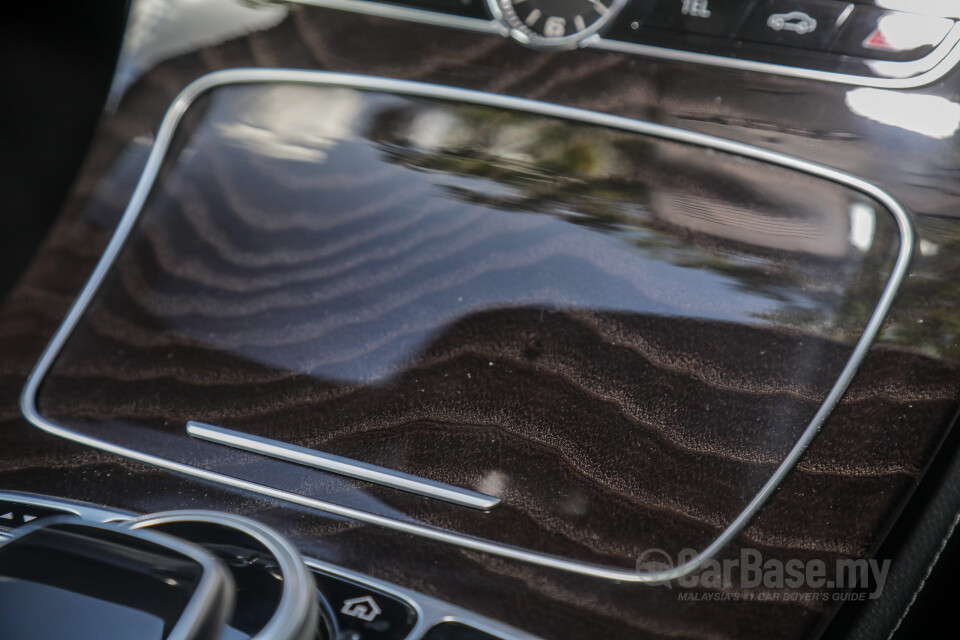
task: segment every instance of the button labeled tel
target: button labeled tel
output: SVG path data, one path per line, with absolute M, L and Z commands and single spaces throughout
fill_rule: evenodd
M 699 18 L 709 18 L 712 14 L 708 6 L 709 0 L 682 0 L 681 14 Z
M 723 37 L 732 37 L 748 12 L 753 6 L 753 1 L 737 0 L 634 0 L 625 7 L 622 18 L 614 21 L 613 31 L 616 32 L 620 26 L 647 33 L 656 33 L 652 30 L 667 30 L 700 35 Z

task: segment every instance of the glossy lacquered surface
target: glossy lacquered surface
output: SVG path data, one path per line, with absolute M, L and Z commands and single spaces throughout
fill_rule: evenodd
M 883 335 L 845 397 L 786 483 L 726 553 L 735 557 L 741 545 L 761 549 L 767 559 L 865 557 L 873 550 L 933 455 L 956 407 L 957 291 L 954 282 L 957 228 L 955 79 L 913 92 L 882 91 L 671 63 L 595 51 L 538 54 L 495 36 L 462 33 L 320 9 L 248 9 L 246 25 L 162 55 L 147 55 L 151 30 L 127 52 L 111 113 L 105 119 L 82 178 L 39 260 L 6 305 L 0 322 L 2 429 L 0 480 L 9 488 L 64 495 L 142 512 L 189 506 L 224 509 L 261 518 L 292 538 L 308 554 L 438 596 L 548 638 L 587 637 L 807 638 L 823 627 L 838 604 L 824 601 L 680 601 L 669 588 L 612 584 L 537 567 L 344 520 L 156 470 L 43 434 L 25 423 L 16 404 L 25 379 L 99 257 L 132 193 L 157 126 L 173 98 L 191 81 L 213 70 L 238 66 L 297 67 L 403 78 L 519 96 L 668 124 L 749 143 L 833 166 L 881 185 L 911 210 L 919 234 L 918 255 Z M 687 319 L 683 336 L 718 353 L 751 350 L 761 332 L 715 333 L 713 325 Z M 169 10 L 161 26 L 174 31 L 196 19 L 196 7 L 211 8 L 223 26 L 238 9 L 227 3 Z M 776 370 L 746 369 L 743 380 L 757 388 L 775 378 Z M 662 343 L 680 353 L 679 335 L 661 325 Z M 129 413 L 151 406 L 148 393 L 139 393 L 140 402 L 121 405 Z M 690 349 L 697 372 L 704 352 Z M 192 410 L 203 393 L 184 397 Z M 224 403 L 211 393 L 210 412 Z M 162 415 L 154 423 L 162 435 Z
M 878 302 L 901 243 L 892 214 L 865 194 L 803 173 L 698 146 L 518 111 L 350 89 L 263 82 L 210 89 L 187 110 L 129 237 L 44 381 L 36 406 L 45 420 L 124 448 L 369 512 L 541 553 L 632 571 L 638 548 L 706 549 L 744 509 L 810 423 Z M 504 504 L 483 514 L 189 439 L 183 427 L 195 419 L 494 495 Z M 734 334 L 752 346 L 732 348 Z

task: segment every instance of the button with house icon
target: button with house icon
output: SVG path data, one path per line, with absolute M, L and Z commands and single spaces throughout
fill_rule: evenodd
M 314 570 L 314 575 L 317 586 L 330 606 L 330 612 L 335 616 L 339 632 L 339 638 L 349 638 L 353 640 L 401 640 L 407 637 L 416 622 L 416 614 L 413 608 L 403 600 L 392 595 L 319 570 Z

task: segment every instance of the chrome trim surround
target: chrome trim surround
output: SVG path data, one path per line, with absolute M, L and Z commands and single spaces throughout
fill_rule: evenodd
M 134 531 L 127 528 L 127 523 L 78 520 L 70 516 L 50 516 L 20 528 L 5 541 L 0 542 L 1 547 L 35 531 L 59 524 L 80 524 L 86 527 L 119 533 L 145 541 L 175 552 L 197 563 L 202 569 L 200 577 L 178 619 L 166 636 L 166 640 L 189 640 L 202 637 L 213 619 L 215 626 L 222 626 L 234 608 L 236 588 L 233 576 L 227 568 L 219 559 L 206 549 L 165 533 L 153 531 Z M 54 508 L 66 508 L 51 503 Z
M 159 128 L 154 145 L 134 193 L 100 261 L 33 370 L 21 395 L 21 411 L 30 422 L 48 433 L 150 465 L 340 516 L 466 548 L 554 569 L 616 581 L 660 584 L 694 572 L 736 537 L 789 474 L 845 392 L 877 336 L 911 264 L 916 240 L 909 213 L 888 193 L 873 184 L 830 167 L 753 146 L 699 133 L 624 117 L 512 97 L 422 83 L 349 74 L 283 69 L 233 69 L 207 74 L 188 85 L 172 103 Z M 772 475 L 736 518 L 700 553 L 687 562 L 667 570 L 645 572 L 567 559 L 379 515 L 286 491 L 124 447 L 73 431 L 43 417 L 36 406 L 37 394 L 43 380 L 119 254 L 149 194 L 181 117 L 198 96 L 218 86 L 253 83 L 284 83 L 340 87 L 475 104 L 530 113 L 628 131 L 747 157 L 816 176 L 855 189 L 882 203 L 893 214 L 900 236 L 898 256 L 877 304 L 844 367 L 809 424 Z
M 752 71 L 828 82 L 888 89 L 904 89 L 920 87 L 935 82 L 951 70 L 960 60 L 960 23 L 958 21 L 935 50 L 919 60 L 900 62 L 866 60 L 866 64 L 877 73 L 881 73 L 888 77 L 875 77 L 790 66 L 652 46 L 602 38 L 589 46 L 604 50 L 646 56 L 678 62 L 686 62 L 746 71 Z
M 865 60 L 865 64 L 876 73 L 877 77 L 819 70 L 641 44 L 604 38 L 594 34 L 580 42 L 581 47 L 645 56 L 659 59 L 773 74 L 835 83 L 891 89 L 905 89 L 923 86 L 938 80 L 960 62 L 960 22 L 957 22 L 935 49 L 919 60 L 899 62 L 893 61 Z M 500 35 L 506 37 L 510 36 L 510 29 L 497 19 L 485 20 L 363 0 L 276 0 L 286 4 L 300 4 L 340 10 L 436 26 Z
M 283 585 L 280 601 L 269 621 L 251 640 L 313 640 L 316 634 L 318 611 L 318 604 L 314 594 L 314 583 L 302 560 L 301 554 L 276 531 L 249 518 L 210 510 L 178 510 L 145 515 L 134 519 L 125 524 L 125 528 L 134 531 L 148 530 L 154 526 L 172 523 L 211 523 L 239 531 L 256 540 L 272 554 L 280 567 Z
M 497 506 L 502 502 L 499 498 L 427 479 L 421 477 L 275 440 L 195 421 L 187 421 L 186 432 L 195 438 L 334 473 L 475 509 L 488 510 Z
M 416 615 L 416 623 L 407 636 L 406 640 L 417 640 L 423 637 L 429 629 L 443 622 L 458 622 L 505 640 L 538 640 L 536 636 L 474 613 L 441 600 L 353 571 L 311 557 L 303 556 L 304 563 L 311 569 L 366 586 L 401 600 L 413 608 Z
M 459 622 L 508 640 L 538 640 L 534 636 L 440 600 L 333 564 L 306 556 L 299 556 L 304 564 L 312 570 L 367 586 L 403 601 L 415 611 L 418 620 L 408 636 L 408 640 L 418 639 L 430 628 L 442 622 Z M 82 519 L 94 522 L 112 522 L 119 519 L 148 522 L 155 518 L 165 518 L 171 514 L 199 513 L 208 522 L 207 515 L 216 515 L 218 522 L 243 523 L 257 522 L 244 517 L 215 511 L 184 511 L 161 513 L 140 516 L 134 513 L 105 508 L 92 507 L 64 499 L 10 491 L 0 491 L 0 499 L 45 506 L 63 510 L 77 510 Z M 273 530 L 256 523 L 259 529 L 270 531 L 271 535 L 278 535 Z
M 302 4 L 342 10 L 368 15 L 436 26 L 453 28 L 470 31 L 505 36 L 509 35 L 509 28 L 499 21 L 480 18 L 475 18 L 397 5 L 386 4 L 364 0 L 272 0 L 277 4 Z
M 133 513 L 100 507 L 80 502 L 57 498 L 51 498 L 34 494 L 14 491 L 0 491 L 0 500 L 13 502 L 25 505 L 45 507 L 62 511 L 78 517 L 86 521 L 104 523 L 127 521 L 137 515 Z M 0 537 L 11 537 L 23 528 L 19 527 L 8 534 L 0 528 Z

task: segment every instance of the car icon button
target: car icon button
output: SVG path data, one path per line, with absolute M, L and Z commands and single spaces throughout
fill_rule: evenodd
M 738 39 L 756 42 L 823 51 L 828 51 L 836 38 L 840 28 L 853 11 L 853 4 L 824 0 L 763 0 L 757 4 L 744 22 L 737 35 Z
M 793 11 L 789 13 L 771 14 L 767 20 L 767 26 L 776 31 L 788 30 L 801 35 L 814 32 L 817 28 L 818 24 L 816 19 L 801 11 Z

